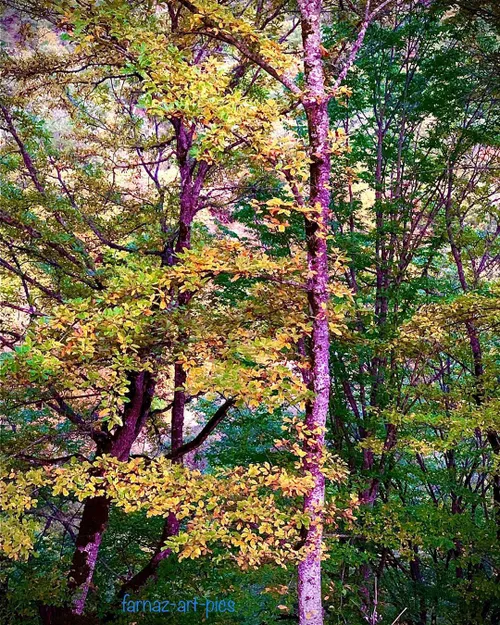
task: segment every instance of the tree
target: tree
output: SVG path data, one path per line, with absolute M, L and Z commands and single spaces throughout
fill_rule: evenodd
M 137 130 L 144 130 L 145 125 L 133 109 L 143 106 L 149 115 L 169 119 L 174 127 L 175 155 L 180 175 L 179 210 L 179 228 L 174 240 L 170 239 L 163 243 L 163 248 L 140 248 L 136 243 L 128 244 L 116 243 L 103 232 L 92 216 L 83 215 L 84 223 L 101 243 L 124 254 L 138 252 L 139 256 L 156 256 L 160 258 L 160 267 L 175 266 L 179 257 L 190 247 L 191 224 L 198 208 L 199 195 L 206 175 L 228 140 L 223 131 L 230 128 L 229 139 L 237 145 L 242 141 L 253 151 L 264 138 L 258 133 L 253 138 L 251 118 L 245 117 L 243 140 L 234 129 L 234 123 L 240 119 L 234 112 L 235 99 L 240 104 L 242 95 L 227 90 L 236 88 L 239 74 L 248 62 L 245 58 L 235 70 L 231 68 L 221 85 L 207 84 L 207 95 L 200 87 L 201 71 L 221 63 L 209 57 L 210 47 L 193 44 L 187 53 L 177 46 L 160 51 L 150 44 L 158 26 L 155 13 L 143 14 L 140 7 L 119 6 L 102 4 L 86 8 L 85 15 L 77 3 L 64 17 L 65 23 L 73 26 L 73 41 L 79 41 L 77 51 L 85 60 L 97 53 L 102 62 L 74 68 L 75 57 L 71 55 L 65 67 L 49 59 L 49 69 L 57 73 L 83 73 L 85 82 L 93 84 L 90 93 L 98 93 L 97 109 L 90 111 L 88 105 L 78 102 L 78 96 L 68 85 L 63 93 L 57 88 L 57 97 L 66 97 L 66 107 L 75 107 L 78 115 L 78 130 L 82 133 L 87 122 L 95 133 L 95 126 L 105 129 L 104 139 L 109 128 L 102 116 L 119 111 L 127 116 L 124 129 L 127 140 L 133 139 L 129 148 L 139 155 L 139 163 L 124 164 L 123 168 L 141 167 L 154 184 L 152 191 L 157 200 L 146 200 L 150 206 L 164 212 L 165 192 L 158 179 L 159 164 L 163 159 L 163 150 L 172 140 L 159 139 L 162 129 L 155 119 L 148 126 L 156 136 L 155 150 L 162 150 L 148 160 L 144 160 L 145 144 L 137 142 Z M 84 329 L 80 323 L 76 333 L 82 336 L 83 347 L 76 353 L 85 360 L 97 354 L 95 342 L 101 333 L 108 338 L 103 353 L 97 356 L 98 370 L 91 372 L 85 370 L 83 388 L 101 391 L 95 381 L 102 366 L 111 368 L 112 389 L 105 390 L 97 411 L 93 410 L 91 420 L 98 419 L 98 425 L 90 428 L 90 437 L 96 444 L 96 459 L 106 453 L 124 462 L 130 455 L 132 446 L 149 416 L 158 374 L 157 363 L 163 356 L 162 350 L 172 345 L 162 343 L 162 338 L 144 343 L 141 339 L 156 335 L 159 329 L 156 318 L 166 307 L 187 307 L 196 288 L 196 277 L 185 276 L 176 299 L 165 305 L 166 296 L 161 293 L 159 303 L 150 293 L 146 309 L 139 307 L 132 317 L 146 313 L 145 325 L 134 338 L 122 335 L 118 325 L 130 324 L 129 317 L 131 302 L 123 303 L 120 293 L 112 295 L 108 292 L 102 299 L 90 296 L 87 300 L 90 309 L 101 303 L 103 317 L 109 317 L 109 304 L 114 301 L 123 304 L 124 318 L 120 307 L 108 333 L 100 328 L 101 318 L 91 318 Z M 327 297 L 327 260 L 325 227 L 318 227 L 317 212 L 326 216 L 328 197 L 326 190 L 329 167 L 327 148 L 328 134 L 324 125 L 320 135 L 312 137 L 312 150 L 318 150 L 318 169 L 311 172 L 312 190 L 308 209 L 301 198 L 297 209 L 306 215 L 309 274 L 306 287 L 313 316 L 312 375 L 306 380 L 314 392 L 308 404 L 306 423 L 312 437 L 319 436 L 318 441 L 306 442 L 308 449 L 304 469 L 306 477 L 311 470 L 316 476 L 317 483 L 314 490 L 306 500 L 305 513 L 311 514 L 318 503 L 323 507 L 324 478 L 321 470 L 324 460 L 322 430 L 329 387 L 324 376 L 328 374 L 328 321 L 325 310 Z M 75 593 L 73 613 L 83 613 L 97 558 L 98 550 L 108 521 L 110 500 L 105 492 L 86 500 L 68 584 Z M 52 175 L 51 166 L 57 171 L 56 193 L 62 193 L 69 210 L 81 216 L 83 212 L 76 199 L 76 192 L 61 172 L 61 166 L 48 158 L 49 171 L 42 176 L 15 126 L 13 115 L 4 105 L 4 116 L 8 131 L 20 151 L 24 166 L 38 194 L 49 202 L 52 198 L 42 178 Z M 174 376 L 175 389 L 172 410 L 172 456 L 182 447 L 182 427 L 185 399 L 186 367 L 176 360 Z M 50 381 L 51 393 L 56 393 L 54 401 L 46 405 L 81 429 L 88 430 L 86 418 L 76 412 Z M 172 101 L 173 88 L 179 85 L 181 72 L 193 72 L 201 96 L 194 111 L 178 92 Z M 65 302 L 65 296 L 58 291 L 44 286 L 41 278 L 33 278 L 5 261 L 4 267 L 58 302 Z M 322 510 L 309 533 L 313 538 L 306 539 L 306 546 L 313 550 L 312 558 L 314 571 L 319 572 Z M 83 313 L 81 303 L 76 309 L 58 310 L 59 316 L 55 329 L 65 333 Z M 251 95 L 245 114 L 251 113 L 258 122 L 263 114 L 270 113 L 269 104 L 260 105 Z M 256 61 L 273 77 L 288 85 L 297 95 L 297 87 L 259 56 Z M 315 123 L 318 113 L 327 123 L 326 98 L 319 110 L 314 102 L 309 103 L 310 124 Z M 192 142 L 198 120 L 210 130 L 195 148 Z M 179 13 L 165 12 L 171 35 L 175 36 L 178 28 Z M 304 613 L 303 619 L 321 618 L 321 610 L 308 608 Z M 170 515 L 166 535 L 175 534 L 178 530 L 175 519 Z M 112 333 L 116 333 L 115 342 L 121 353 L 108 352 Z M 261 270 L 275 272 L 278 268 L 271 263 L 267 267 L 265 259 L 258 264 Z M 41 72 L 31 69 L 25 77 L 29 80 L 47 71 L 43 66 Z M 5 368 L 17 374 L 18 362 L 9 360 Z M 165 278 L 165 286 L 172 297 L 172 278 Z M 73 340 L 62 349 L 61 356 L 65 356 L 73 346 Z M 320 601 L 319 577 L 316 583 L 316 606 Z M 9 215 L 6 224 L 23 229 L 23 222 L 13 224 Z M 44 377 L 48 364 L 39 353 Z M 163 216 L 160 222 L 163 236 L 168 233 Z M 180 90 L 190 86 L 183 73 Z M 60 376 L 61 370 L 57 362 L 51 376 Z M 186 335 L 181 332 L 176 343 L 181 346 Z M 23 72 L 14 61 L 12 73 Z M 166 74 L 158 74 L 159 67 L 170 68 Z M 54 350 L 50 341 L 41 351 Z M 217 274 L 217 267 L 209 266 L 207 272 Z M 243 265 L 235 277 L 249 271 Z M 64 274 L 65 269 L 59 263 L 51 262 Z M 109 192 L 116 194 L 114 178 Z M 220 118 L 218 125 L 211 120 L 214 114 Z M 213 101 L 218 95 L 221 100 L 215 108 Z M 77 369 L 79 375 L 83 363 L 79 359 Z M 193 54 L 197 55 L 195 65 L 190 64 Z M 147 288 L 141 288 L 141 299 L 146 294 Z M 111 66 L 119 75 L 110 74 Z M 198 274 L 204 268 L 195 265 Z M 217 128 L 218 134 L 214 136 L 212 127 Z M 119 42 L 125 38 L 125 49 Z M 86 136 L 86 147 L 92 142 Z M 122 54 L 121 58 L 116 56 L 117 49 Z M 157 551 L 158 557 L 167 551 Z M 321 180 L 315 181 L 319 171 Z M 125 370 L 125 381 L 120 375 Z M 27 378 L 20 377 L 21 385 Z M 193 151 L 199 155 L 193 159 Z M 98 290 L 105 288 L 99 283 Z M 318 83 L 317 88 L 325 89 Z M 276 61 L 281 61 L 278 53 Z
M 258 625 L 291 617 L 311 625 L 325 622 L 494 623 L 498 617 L 498 358 L 498 122 L 495 21 L 482 5 L 469 12 L 442 2 L 248 3 L 72 0 L 68 2 L 10 2 L 2 63 L 5 85 L 0 97 L 2 206 L 0 214 L 2 416 L 8 449 L 2 483 L 4 552 L 10 559 L 9 620 L 16 600 L 34 624 L 34 601 L 44 622 L 120 622 L 120 604 L 127 595 L 159 597 L 183 586 L 214 593 L 215 578 L 252 605 L 248 613 L 218 615 L 219 622 Z M 24 598 L 21 576 L 34 590 Z M 64 556 L 56 566 L 53 544 Z

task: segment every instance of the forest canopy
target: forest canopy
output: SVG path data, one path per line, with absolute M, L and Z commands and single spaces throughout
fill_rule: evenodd
M 497 0 L 2 0 L 0 58 L 0 621 L 6 625 L 194 624 L 270 625 L 288 621 L 309 625 L 497 625 L 500 617 L 500 14 Z

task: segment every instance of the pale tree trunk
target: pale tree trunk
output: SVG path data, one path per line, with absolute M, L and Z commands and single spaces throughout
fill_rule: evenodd
M 299 0 L 304 56 L 304 70 L 307 93 L 303 102 L 307 118 L 311 157 L 310 174 L 310 206 L 318 208 L 319 214 L 314 220 L 305 219 L 309 276 L 307 286 L 308 303 L 313 323 L 311 343 L 311 389 L 314 393 L 313 399 L 307 404 L 305 422 L 308 430 L 322 430 L 305 444 L 304 469 L 313 475 L 314 485 L 304 500 L 304 510 L 313 520 L 305 537 L 306 557 L 299 564 L 298 577 L 299 618 L 301 625 L 321 625 L 323 621 L 321 586 L 321 561 L 323 530 L 323 514 L 325 495 L 325 483 L 321 468 L 321 462 L 324 446 L 324 430 L 328 413 L 330 390 L 329 354 L 330 343 L 327 313 L 328 293 L 328 258 L 326 236 L 330 198 L 329 185 L 331 168 L 328 137 L 329 127 L 328 104 L 321 50 L 321 10 L 322 4 L 320 0 Z

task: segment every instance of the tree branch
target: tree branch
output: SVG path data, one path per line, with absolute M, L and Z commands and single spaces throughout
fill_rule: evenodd
M 166 459 L 175 460 L 201 446 L 203 443 L 225 417 L 231 407 L 235 404 L 235 398 L 231 398 L 219 407 L 213 416 L 201 431 L 194 439 L 178 448 L 177 450 L 166 455 Z

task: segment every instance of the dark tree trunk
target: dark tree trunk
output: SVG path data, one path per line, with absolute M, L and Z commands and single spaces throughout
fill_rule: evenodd
M 164 543 L 168 538 L 177 534 L 179 530 L 179 522 L 174 513 L 171 512 L 166 519 L 160 540 L 156 550 L 153 556 L 145 567 L 144 567 L 121 587 L 118 597 L 120 600 L 127 593 L 133 593 L 140 589 L 152 576 L 156 574 L 160 562 L 171 554 L 171 550 L 163 547 Z
M 176 241 L 174 254 L 165 254 L 163 264 L 168 266 L 172 266 L 179 262 L 178 255 L 191 247 L 191 236 L 192 222 L 199 208 L 200 193 L 209 169 L 208 164 L 203 161 L 198 162 L 189 155 L 193 137 L 193 132 L 187 129 L 182 120 L 175 118 L 171 120 L 176 136 L 176 155 L 180 173 L 180 197 L 179 230 Z M 152 577 L 156 574 L 160 563 L 171 554 L 171 550 L 164 547 L 165 541 L 179 532 L 179 522 L 174 513 L 170 512 L 165 520 L 163 530 L 154 554 L 147 564 L 121 587 L 118 595 L 121 599 L 128 591 L 137 591 Z M 174 363 L 174 395 L 171 413 L 171 452 L 174 456 L 173 462 L 183 464 L 183 455 L 175 459 L 175 453 L 182 447 L 184 440 L 184 420 L 186 400 L 185 384 L 186 380 L 186 373 L 181 363 Z M 176 294 L 177 302 L 180 306 L 188 305 L 193 295 L 188 291 Z M 188 337 L 180 334 L 179 343 L 185 341 Z
M 451 163 L 448 168 L 447 193 L 445 207 L 445 213 L 448 239 L 457 270 L 460 284 L 464 293 L 469 292 L 469 285 L 466 278 L 461 249 L 457 243 L 453 232 L 452 211 L 452 194 L 454 175 L 453 167 Z M 476 403 L 479 407 L 484 402 L 484 385 L 483 381 L 484 371 L 482 348 L 478 330 L 473 321 L 469 320 L 465 324 L 472 356 L 475 381 L 475 391 L 474 398 Z M 493 500 L 494 512 L 497 528 L 497 535 L 500 541 L 500 475 L 497 471 L 493 476 Z M 495 455 L 500 454 L 500 438 L 496 430 L 489 428 L 487 432 L 487 438 Z
M 100 496 L 86 500 L 76 541 L 76 546 L 69 575 L 68 588 L 73 592 L 72 607 L 72 613 L 79 615 L 83 613 L 98 557 L 99 548 L 108 522 L 110 507 L 110 502 L 106 497 Z M 129 401 L 126 405 L 122 419 L 123 423 L 114 434 L 102 434 L 98 440 L 97 456 L 108 454 L 123 461 L 128 460 L 131 448 L 141 430 L 149 412 L 154 392 L 155 382 L 151 372 L 140 372 L 129 375 L 129 388 L 128 397 Z
M 427 612 L 425 598 L 423 591 L 423 587 L 424 581 L 421 570 L 421 565 L 417 547 L 414 548 L 415 555 L 414 559 L 410 561 L 410 573 L 412 580 L 415 584 L 416 588 L 416 596 L 418 597 L 419 605 L 419 618 L 416 625 L 427 625 Z

